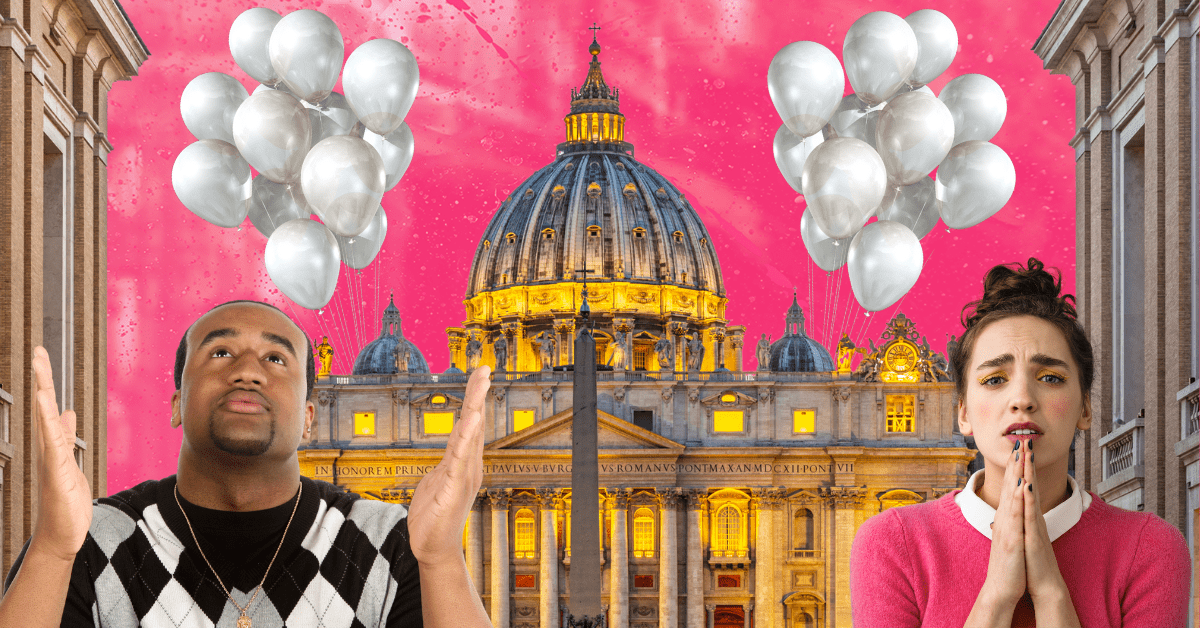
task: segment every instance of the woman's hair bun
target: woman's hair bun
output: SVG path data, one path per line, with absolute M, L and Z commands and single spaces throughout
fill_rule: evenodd
M 1031 257 L 1024 268 L 1017 263 L 995 266 L 985 275 L 983 296 L 980 300 L 969 303 L 962 311 L 962 324 L 968 330 L 990 313 L 1026 314 L 1048 319 L 1063 317 L 1075 321 L 1077 317 L 1074 295 L 1062 295 L 1061 272 L 1056 276 L 1045 270 L 1042 261 Z

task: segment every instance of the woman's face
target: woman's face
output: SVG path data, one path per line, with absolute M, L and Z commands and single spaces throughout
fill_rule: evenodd
M 1078 366 L 1072 356 L 1064 335 L 1052 324 L 1038 317 L 1024 315 L 1003 319 L 989 324 L 978 334 L 965 371 L 965 395 L 959 406 L 958 420 L 961 433 L 974 435 L 977 447 L 993 468 L 1003 468 L 1017 440 L 1032 439 L 1036 469 L 1042 469 L 1061 464 L 1065 474 L 1068 454 L 1075 428 L 1088 429 L 1091 419 L 1090 400 L 1083 399 Z M 1033 435 L 1015 434 L 1016 426 L 1035 430 Z

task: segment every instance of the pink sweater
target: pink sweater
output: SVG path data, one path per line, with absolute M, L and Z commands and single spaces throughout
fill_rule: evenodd
M 850 571 L 851 606 L 854 628 L 962 628 L 985 581 L 991 541 L 971 526 L 954 500 L 958 489 L 934 501 L 890 509 L 864 522 L 852 543 Z M 1092 492 L 1092 501 L 1077 523 L 1051 544 L 1083 628 L 1185 628 L 1190 590 L 1191 560 L 1185 539 L 1179 530 L 1152 513 L 1132 512 L 1110 506 Z M 1034 609 L 1027 594 L 1017 605 L 1012 622 L 1013 628 L 1035 627 Z

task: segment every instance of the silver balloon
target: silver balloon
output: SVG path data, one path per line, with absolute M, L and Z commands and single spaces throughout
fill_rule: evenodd
M 324 225 L 306 218 L 285 222 L 271 234 L 266 246 L 264 261 L 269 276 L 280 291 L 297 304 L 309 309 L 319 309 L 328 304 L 335 290 L 340 270 L 340 252 L 334 236 Z
M 811 258 L 822 269 L 828 272 L 833 272 L 845 264 L 849 249 L 849 239 L 836 240 L 828 237 L 817 225 L 815 220 L 810 216 L 810 212 L 806 211 L 802 214 L 800 225 L 802 239 Z
M 845 77 L 837 57 L 825 47 L 815 42 L 802 41 L 789 44 L 776 53 L 768 69 L 768 88 L 771 99 L 784 124 L 797 136 L 806 137 L 818 132 L 825 126 L 841 100 L 845 81 Z
M 917 61 L 918 47 L 916 37 L 908 23 L 898 16 L 888 12 L 878 11 L 865 14 L 853 23 L 846 35 L 843 47 L 846 74 L 854 91 L 867 105 L 874 106 L 888 100 L 909 78 Z
M 198 139 L 216 139 L 233 144 L 234 140 L 232 129 L 234 116 L 239 107 L 248 97 L 247 91 L 234 77 L 218 72 L 209 72 L 200 75 L 191 80 L 183 91 L 180 101 L 181 115 L 186 127 Z
M 355 135 L 359 137 L 364 129 L 345 97 L 337 92 L 332 92 L 323 100 L 314 106 L 304 102 L 313 131 L 310 145 L 315 145 L 325 138 L 337 135 Z
M 892 99 L 902 94 L 915 91 L 928 94 L 928 95 L 936 97 L 937 95 L 927 85 L 915 86 L 907 82 L 892 98 Z
M 258 85 L 251 93 L 251 95 L 256 95 L 265 91 L 278 91 L 289 95 L 295 98 L 303 104 L 307 105 L 306 101 L 302 101 L 297 97 L 281 82 L 273 86 L 265 84 Z
M 246 160 L 261 174 L 276 182 L 292 182 L 297 179 L 306 154 L 310 148 L 311 124 L 305 110 L 296 99 L 281 90 L 263 90 L 249 97 L 238 110 L 234 118 L 233 132 L 237 147 Z
M 255 80 L 266 85 L 273 86 L 279 82 L 279 78 L 271 63 L 268 48 L 272 31 L 282 17 L 276 12 L 268 8 L 256 7 L 247 10 L 240 14 L 231 25 L 229 35 L 229 46 L 232 57 L 239 67 Z
M 804 163 L 815 147 L 822 143 L 825 138 L 825 131 L 819 132 L 804 138 L 800 138 L 790 131 L 786 125 L 781 125 L 777 131 L 773 141 L 773 154 L 777 165 L 786 182 L 797 192 L 802 194 L 802 179 Z
M 912 86 L 925 85 L 939 76 L 950 66 L 957 52 L 958 38 L 956 29 L 952 21 L 941 12 L 931 9 L 923 9 L 914 12 L 904 18 L 914 32 L 918 45 L 917 60 L 908 82 Z
M 900 188 L 890 203 L 885 201 L 877 215 L 879 219 L 898 222 L 909 228 L 921 240 L 936 226 L 939 216 L 939 211 L 936 197 L 934 180 L 928 177 L 924 177 L 915 183 Z
M 861 229 L 884 197 L 886 190 L 886 173 L 884 165 L 877 152 L 864 142 L 853 138 L 830 138 L 816 147 L 805 162 L 802 177 L 802 187 L 808 208 L 820 229 L 830 237 L 840 239 L 849 237 Z
M 971 140 L 955 146 L 937 169 L 935 191 L 942 220 L 949 228 L 964 229 L 976 225 L 999 211 L 1010 199 L 1015 189 L 1015 168 L 1007 154 L 999 147 L 981 140 Z
M 384 190 L 390 190 L 396 186 L 411 163 L 415 147 L 414 137 L 408 123 L 403 123 L 389 134 L 382 136 L 367 130 L 362 137 L 378 152 L 384 165 L 385 173 L 385 179 Z
M 966 74 L 955 78 L 946 84 L 939 95 L 939 99 L 947 106 L 953 118 L 955 128 L 954 145 L 971 140 L 990 141 L 1000 129 L 1006 116 L 1007 108 L 1006 98 L 1002 89 L 994 80 L 982 74 Z
M 304 100 L 314 103 L 321 101 L 331 92 L 335 85 L 345 59 L 342 36 L 335 23 L 319 11 L 305 9 L 294 11 L 283 17 L 272 31 L 269 43 L 269 53 L 271 64 L 282 81 L 294 93 Z
M 840 104 L 830 118 L 829 125 L 834 137 L 852 137 L 868 143 L 872 148 L 876 148 L 876 131 L 878 118 L 883 106 L 879 105 L 872 107 L 865 104 L 853 93 L 842 98 Z
M 954 126 L 950 112 L 939 99 L 919 91 L 914 91 L 894 97 L 879 114 L 876 147 L 886 167 L 889 183 L 895 186 L 903 186 L 912 184 L 927 176 L 946 156 L 952 146 Z
M 881 220 L 864 226 L 850 243 L 847 261 L 847 268 L 853 292 L 860 305 L 868 311 L 880 311 L 894 304 L 915 285 L 923 266 L 923 256 L 921 244 L 916 235 L 904 225 L 893 221 Z
M 406 46 L 392 39 L 372 39 L 359 46 L 347 59 L 342 77 L 343 90 L 358 117 L 369 130 L 380 135 L 387 135 L 399 127 L 414 102 L 419 87 L 419 71 L 415 57 Z
M 363 139 L 351 136 L 333 136 L 322 141 L 312 148 L 304 162 L 301 174 L 302 188 L 311 208 L 335 234 L 347 237 L 357 235 L 368 227 L 384 193 L 385 173 L 382 159 L 373 147 Z
M 311 213 L 298 183 L 290 185 L 277 183 L 264 176 L 260 175 L 253 180 L 253 192 L 249 210 L 249 218 L 258 231 L 269 238 L 277 227 L 292 220 L 309 217 Z
M 234 227 L 243 222 L 247 215 L 252 189 L 250 168 L 234 146 L 221 140 L 205 139 L 193 143 L 180 152 L 174 163 L 172 171 L 172 184 L 178 198 L 191 211 L 206 221 L 221 227 Z
M 366 230 L 359 234 L 351 237 L 335 236 L 339 245 L 342 261 L 349 267 L 355 269 L 362 269 L 369 265 L 379 253 L 387 232 L 387 219 L 385 210 L 380 205 L 377 209 L 375 214 Z

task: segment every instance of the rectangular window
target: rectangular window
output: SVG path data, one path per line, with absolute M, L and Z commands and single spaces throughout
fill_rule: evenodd
M 713 412 L 713 432 L 744 432 L 744 412 L 739 410 L 737 411 L 719 410 Z
M 634 575 L 634 588 L 654 588 L 654 575 L 644 574 Z
M 717 584 L 718 588 L 741 588 L 741 579 L 740 575 L 717 575 Z
M 914 417 L 915 395 L 886 395 L 886 432 L 914 432 Z
M 633 410 L 633 422 L 636 426 L 649 431 L 653 431 L 653 411 L 649 410 Z
M 634 370 L 646 370 L 647 366 L 647 360 L 649 352 L 649 349 L 645 348 L 638 348 L 634 350 L 633 363 Z
M 375 414 L 372 412 L 357 412 L 353 414 L 354 422 L 354 436 L 375 436 Z
M 513 432 L 521 431 L 522 430 L 533 425 L 535 421 L 535 411 L 526 409 L 527 410 L 513 410 Z
M 815 433 L 815 410 L 811 409 L 795 409 L 793 412 L 793 433 Z
M 424 434 L 449 434 L 452 429 L 454 421 L 454 412 L 423 412 Z
M 514 531 L 514 549 L 516 558 L 536 558 L 536 523 L 533 513 L 526 509 L 521 509 L 516 516 Z
M 514 577 L 514 588 L 531 589 L 536 588 L 536 574 L 516 574 Z

